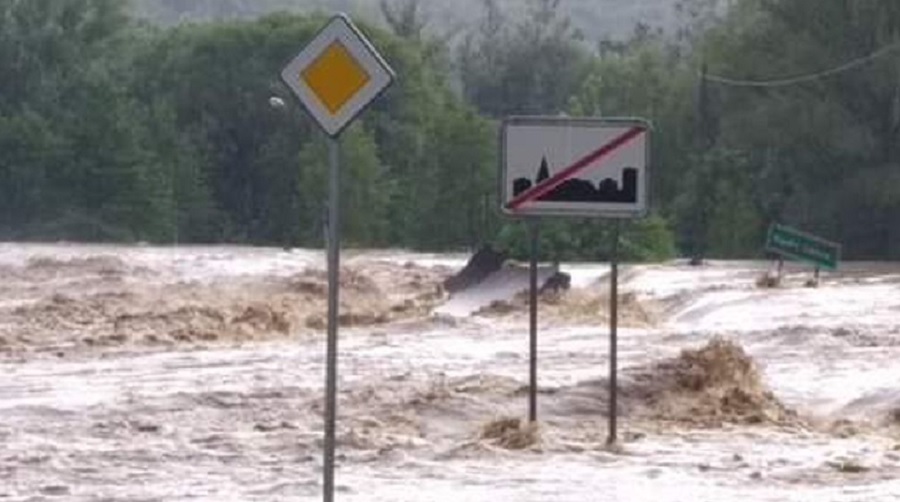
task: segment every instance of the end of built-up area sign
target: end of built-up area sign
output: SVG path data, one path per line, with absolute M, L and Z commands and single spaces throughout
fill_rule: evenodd
M 646 121 L 637 119 L 581 119 L 546 117 L 513 117 L 505 121 L 503 129 L 503 158 L 501 170 L 501 196 L 503 212 L 512 216 L 558 216 L 620 218 L 642 217 L 648 211 L 649 145 L 650 126 Z

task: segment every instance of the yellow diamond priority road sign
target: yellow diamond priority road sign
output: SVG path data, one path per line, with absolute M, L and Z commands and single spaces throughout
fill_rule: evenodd
M 346 15 L 338 14 L 282 71 L 282 78 L 328 135 L 336 136 L 370 103 L 393 82 L 394 74 L 389 66 L 371 44 Z

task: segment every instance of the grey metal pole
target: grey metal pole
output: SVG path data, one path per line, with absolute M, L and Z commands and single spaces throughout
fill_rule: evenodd
M 333 502 L 335 489 L 334 476 L 335 472 L 335 449 L 337 398 L 337 369 L 339 294 L 340 238 L 340 148 L 339 138 L 331 138 L 329 142 L 330 172 L 329 205 L 327 236 L 328 296 L 327 348 L 326 363 L 326 404 L 325 408 L 323 484 L 325 502 Z
M 538 264 L 539 230 L 538 221 L 533 220 L 529 222 L 530 238 L 530 314 L 529 318 L 530 334 L 530 380 L 529 403 L 529 420 L 533 423 L 537 421 L 537 393 L 538 379 L 537 375 L 538 367 L 538 329 L 537 325 L 538 313 Z
M 620 221 L 616 220 L 614 224 L 613 241 L 611 261 L 610 302 L 610 363 L 609 386 L 609 427 L 607 445 L 615 445 L 618 441 L 617 428 L 617 415 L 618 409 L 617 405 L 618 391 L 617 380 L 618 350 L 618 271 L 620 228 Z

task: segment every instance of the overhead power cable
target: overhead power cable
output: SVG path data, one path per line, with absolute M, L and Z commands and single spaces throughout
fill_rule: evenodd
M 900 49 L 900 41 L 893 44 L 883 47 L 868 55 L 843 64 L 837 67 L 815 73 L 774 80 L 746 80 L 729 78 L 721 76 L 701 73 L 700 77 L 712 82 L 720 84 L 738 87 L 760 87 L 765 88 L 782 87 L 804 83 L 829 77 L 857 68 L 873 61 L 895 50 Z

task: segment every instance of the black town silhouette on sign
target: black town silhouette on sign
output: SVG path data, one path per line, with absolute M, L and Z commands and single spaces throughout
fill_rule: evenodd
M 622 188 L 614 178 L 605 178 L 596 187 L 592 181 L 575 178 L 568 179 L 552 190 L 536 198 L 535 201 L 550 202 L 563 202 L 622 203 L 637 203 L 638 169 L 631 167 L 625 167 L 622 172 Z M 513 192 L 516 197 L 539 185 L 550 177 L 548 164 L 546 158 L 543 158 L 534 183 L 529 178 L 519 178 L 514 181 Z

